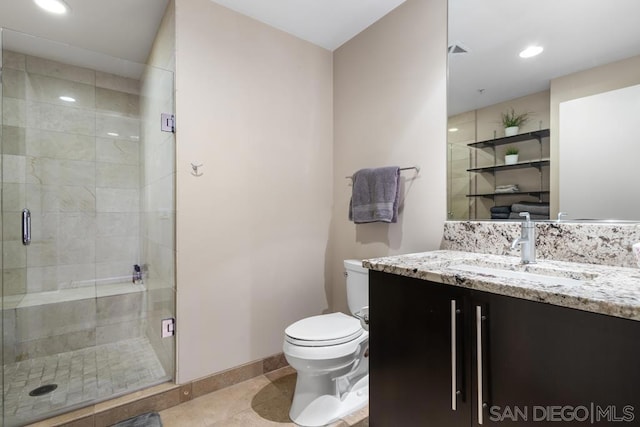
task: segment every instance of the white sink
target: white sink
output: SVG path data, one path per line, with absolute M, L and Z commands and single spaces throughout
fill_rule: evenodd
M 450 269 L 487 276 L 502 278 L 525 280 L 551 285 L 562 285 L 567 286 L 584 284 L 587 281 L 592 280 L 595 276 L 593 273 L 567 272 L 574 277 L 563 277 L 553 273 L 560 273 L 563 271 L 555 271 L 542 268 L 536 272 L 489 267 L 463 263 L 455 264 L 449 266 Z M 532 267 L 528 264 L 527 269 Z M 573 278 L 577 276 L 581 278 Z M 512 268 L 514 266 L 508 265 Z
M 571 268 L 565 265 L 561 265 L 551 264 L 544 261 L 539 263 L 525 264 L 521 263 L 519 259 L 508 261 L 499 261 L 479 258 L 477 259 L 471 259 L 461 260 L 455 264 L 463 264 L 469 266 L 486 267 L 491 269 L 515 271 L 547 276 L 571 278 L 578 280 L 590 281 L 598 277 L 599 273 L 591 271 L 586 271 L 582 269 Z

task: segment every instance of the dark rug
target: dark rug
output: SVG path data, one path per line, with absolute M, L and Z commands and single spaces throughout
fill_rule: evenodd
M 113 425 L 112 427 L 162 427 L 161 416 L 156 412 L 152 412 L 139 415 L 135 417 L 125 420 Z

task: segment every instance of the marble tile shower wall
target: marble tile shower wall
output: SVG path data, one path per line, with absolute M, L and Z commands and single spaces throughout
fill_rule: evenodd
M 3 55 L 2 174 L 4 259 L 3 276 L 5 296 L 53 291 L 99 280 L 130 276 L 133 264 L 140 262 L 140 153 L 139 81 L 26 55 L 5 51 Z M 15 335 L 15 356 L 22 358 L 49 353 L 65 341 L 69 350 L 95 344 L 96 339 L 108 341 L 118 338 L 111 320 L 101 324 L 99 311 L 106 313 L 114 309 L 108 303 L 116 300 L 107 298 L 97 304 L 93 301 L 53 304 L 47 309 L 40 307 L 16 308 L 14 319 L 5 318 L 14 328 L 4 328 Z M 32 212 L 32 244 L 28 247 L 23 246 L 21 240 L 20 211 L 27 206 Z M 41 322 L 22 327 L 17 319 L 39 316 Z M 59 96 L 72 96 L 76 102 L 64 102 Z M 132 326 L 131 319 L 126 319 L 120 329 Z M 66 327 L 50 330 L 52 325 L 61 322 Z M 56 311 L 66 321 L 54 321 Z M 125 306 L 135 305 L 140 303 L 130 301 Z
M 144 336 L 146 321 L 144 316 L 145 292 L 137 292 L 98 298 L 93 298 L 26 307 L 5 308 L 3 312 L 4 332 L 4 362 L 10 363 L 77 350 Z

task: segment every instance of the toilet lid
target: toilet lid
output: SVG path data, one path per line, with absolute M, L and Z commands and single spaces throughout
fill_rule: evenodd
M 340 313 L 333 313 L 329 314 L 315 316 L 303 319 L 292 324 L 285 331 L 287 341 L 293 344 L 303 346 L 325 346 L 341 344 L 348 342 L 362 335 L 363 331 L 359 320 L 353 317 Z

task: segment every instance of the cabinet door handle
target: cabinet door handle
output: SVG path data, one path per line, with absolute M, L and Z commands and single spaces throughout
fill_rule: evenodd
M 456 304 L 456 300 L 451 300 L 451 400 L 452 410 L 455 411 L 457 410 L 457 336 L 456 315 L 457 311 Z
M 482 321 L 483 319 L 481 306 L 476 306 L 476 319 L 477 355 L 477 410 L 478 424 L 483 425 L 483 371 L 482 348 Z

